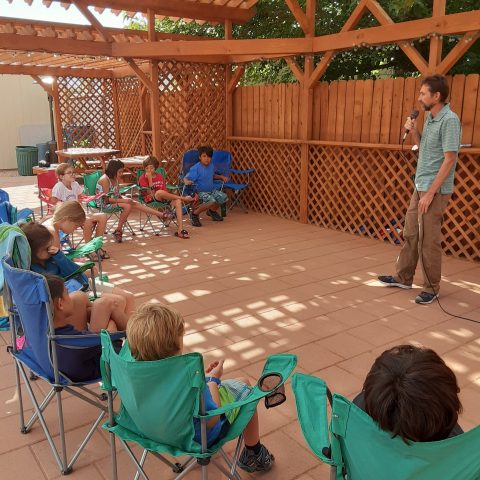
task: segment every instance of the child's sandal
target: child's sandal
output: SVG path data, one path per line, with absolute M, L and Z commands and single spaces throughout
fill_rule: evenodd
M 123 235 L 122 231 L 118 230 L 115 230 L 112 235 L 113 235 L 115 242 L 120 243 L 122 243 L 122 239 Z
M 181 230 L 181 232 L 175 232 L 175 236 L 182 239 L 189 239 L 190 237 L 188 231 L 184 230 Z
M 100 256 L 102 260 L 110 259 L 110 256 L 106 250 L 102 248 L 101 247 L 98 251 L 98 253 Z

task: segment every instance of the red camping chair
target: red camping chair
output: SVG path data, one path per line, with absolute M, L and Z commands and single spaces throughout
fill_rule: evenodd
M 43 218 L 43 202 L 45 202 L 47 206 L 47 215 L 53 214 L 54 208 L 54 204 L 52 201 L 52 190 L 58 180 L 56 175 L 55 170 L 48 170 L 47 172 L 43 173 L 37 175 L 38 197 L 40 200 L 41 215 Z

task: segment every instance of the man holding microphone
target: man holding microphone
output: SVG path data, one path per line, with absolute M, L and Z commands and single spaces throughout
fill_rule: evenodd
M 441 229 L 444 211 L 453 191 L 455 169 L 461 138 L 461 128 L 459 119 L 446 102 L 449 92 L 449 88 L 446 77 L 439 75 L 433 75 L 425 78 L 422 82 L 418 99 L 423 109 L 427 112 L 422 134 L 418 132 L 415 119 L 408 117 L 405 126 L 406 131 L 411 133 L 415 143 L 419 145 L 419 155 L 415 178 L 415 186 L 405 218 L 404 235 L 405 242 L 397 259 L 395 276 L 378 276 L 379 281 L 386 286 L 410 289 L 412 285 L 415 271 L 419 258 L 424 278 L 422 291 L 414 300 L 419 304 L 430 304 L 438 296 L 441 273 L 442 252 L 441 243 Z

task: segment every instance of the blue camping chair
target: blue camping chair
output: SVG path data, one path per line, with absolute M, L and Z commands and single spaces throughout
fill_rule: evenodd
M 28 221 L 28 217 L 35 221 L 35 218 L 33 210 L 26 208 L 19 210 L 13 205 L 10 203 L 10 199 L 8 193 L 4 190 L 0 189 L 0 223 L 7 223 L 14 224 L 21 221 Z
M 245 170 L 238 170 L 231 168 L 231 153 L 224 150 L 214 150 L 212 160 L 215 167 L 215 173 L 224 176 L 229 177 L 229 180 L 222 185 L 223 189 L 230 190 L 233 192 L 233 197 L 229 206 L 228 211 L 232 210 L 235 205 L 241 206 L 246 212 L 246 208 L 242 198 L 244 190 L 248 188 L 250 180 L 250 174 L 256 171 L 252 168 Z M 240 175 L 245 175 L 245 183 L 236 183 L 231 180 L 231 174 Z
M 105 395 L 96 393 L 87 387 L 101 381 L 100 368 L 101 342 L 99 334 L 73 335 L 56 335 L 54 327 L 50 293 L 45 277 L 34 272 L 12 267 L 12 258 L 5 256 L 2 262 L 5 283 L 4 288 L 4 296 L 9 314 L 12 335 L 11 344 L 7 349 L 14 359 L 20 414 L 20 428 L 22 433 L 28 433 L 37 421 L 41 424 L 57 464 L 62 474 L 70 473 L 75 462 L 107 412 Z M 71 458 L 67 460 L 66 439 L 62 405 L 62 392 L 67 392 L 99 409 L 99 414 L 81 443 Z M 55 445 L 44 415 L 45 410 L 53 399 L 56 399 L 59 424 L 60 446 Z M 27 368 L 50 385 L 49 391 L 43 400 L 38 401 L 31 385 Z M 21 378 L 24 383 L 35 411 L 31 418 L 25 423 Z M 25 340 L 20 349 L 17 345 L 17 332 L 21 329 Z M 80 356 L 84 370 L 77 372 Z M 83 378 L 82 371 L 89 371 L 91 376 Z M 123 337 L 123 332 L 114 335 L 115 339 Z

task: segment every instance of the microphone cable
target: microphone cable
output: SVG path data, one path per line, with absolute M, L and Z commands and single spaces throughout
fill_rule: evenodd
M 420 218 L 419 227 L 421 224 L 421 230 L 419 233 L 419 240 L 421 247 L 420 252 L 423 269 L 422 269 L 428 283 L 435 296 L 435 299 L 439 306 L 442 311 L 446 314 L 452 317 L 457 318 L 471 322 L 475 323 L 480 324 L 480 320 L 476 320 L 471 318 L 460 315 L 455 314 L 448 311 L 443 307 L 439 299 L 438 291 L 436 292 L 431 282 L 424 264 L 423 251 L 424 222 L 423 213 Z M 406 163 L 410 163 L 404 152 L 404 145 L 406 136 L 404 137 L 401 144 L 401 148 L 400 152 L 402 156 Z M 418 201 L 420 200 L 420 196 L 418 191 L 414 180 L 413 182 L 416 196 L 417 194 Z

